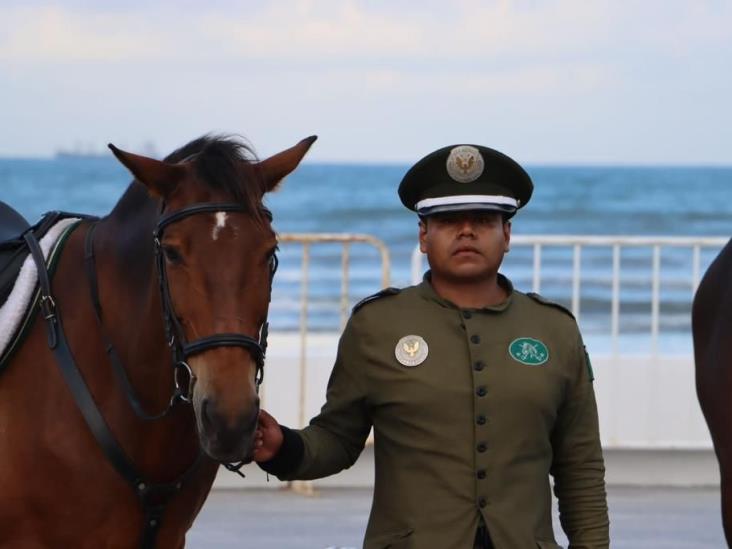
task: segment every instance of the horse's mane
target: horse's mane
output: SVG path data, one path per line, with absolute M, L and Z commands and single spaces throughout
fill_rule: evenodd
M 190 161 L 199 180 L 213 190 L 220 190 L 231 196 L 234 201 L 242 205 L 245 211 L 261 221 L 262 211 L 261 198 L 265 189 L 263 180 L 255 167 L 257 158 L 251 147 L 239 139 L 229 136 L 207 134 L 192 141 L 163 158 L 165 162 L 175 163 L 183 161 Z M 124 218 L 126 213 L 137 211 L 145 203 L 153 200 L 141 183 L 134 181 L 129 187 L 115 208 L 113 214 L 119 214 Z

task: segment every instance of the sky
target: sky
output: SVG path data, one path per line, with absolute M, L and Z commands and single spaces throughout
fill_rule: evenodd
M 190 1 L 127 0 L 123 2 L 3 0 L 0 12 L 0 157 L 49 156 L 59 149 L 101 150 L 108 141 L 138 153 L 153 143 L 162 155 L 206 132 L 239 134 L 247 138 L 263 158 L 315 133 L 319 136 L 308 160 L 327 162 L 413 162 L 438 147 L 458 143 L 477 143 L 499 149 L 522 162 L 534 164 L 732 164 L 732 3 L 728 0 L 472 0 L 436 1 L 374 0 Z

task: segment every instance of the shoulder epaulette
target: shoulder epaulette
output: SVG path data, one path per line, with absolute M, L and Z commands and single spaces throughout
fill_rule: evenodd
M 362 307 L 367 304 L 377 300 L 383 297 L 395 295 L 401 292 L 401 288 L 391 287 L 387 287 L 376 293 L 366 297 L 354 305 L 352 309 L 352 314 L 354 314 Z
M 542 296 L 537 293 L 530 292 L 526 294 L 526 295 L 539 303 L 558 309 L 569 315 L 571 318 L 575 319 L 574 314 L 569 309 L 562 305 L 558 303 L 549 300 Z

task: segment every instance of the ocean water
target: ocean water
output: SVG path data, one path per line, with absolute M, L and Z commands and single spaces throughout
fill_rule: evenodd
M 732 167 L 617 167 L 527 166 L 536 186 L 531 203 L 514 218 L 513 235 L 590 235 L 732 236 Z M 385 241 L 391 256 L 391 285 L 410 284 L 410 259 L 417 238 L 417 218 L 399 203 L 396 189 L 408 165 L 305 164 L 285 180 L 280 190 L 268 196 L 266 201 L 274 214 L 274 226 L 279 233 L 326 232 L 366 233 Z M 0 159 L 0 200 L 8 202 L 32 221 L 52 208 L 102 215 L 111 209 L 131 181 L 127 171 L 111 158 Z M 650 332 L 651 249 L 626 249 L 621 256 L 621 336 L 641 338 Z M 688 342 L 691 287 L 691 255 L 688 249 L 671 249 L 663 251 L 661 289 L 661 335 Z M 317 245 L 311 251 L 309 327 L 316 330 L 338 329 L 340 321 L 340 245 Z M 581 322 L 584 333 L 600 337 L 610 331 L 611 250 L 588 248 L 582 251 Z M 273 330 L 296 330 L 300 316 L 301 248 L 298 244 L 282 245 L 280 270 L 276 278 L 270 319 Z M 546 249 L 542 257 L 542 293 L 567 305 L 571 302 L 571 248 Z M 352 245 L 348 300 L 351 304 L 380 288 L 380 265 L 377 252 L 365 245 Z M 507 256 L 503 270 L 520 290 L 531 291 L 532 261 L 531 248 L 515 247 Z M 702 270 L 713 259 L 718 249 L 707 249 L 702 252 Z

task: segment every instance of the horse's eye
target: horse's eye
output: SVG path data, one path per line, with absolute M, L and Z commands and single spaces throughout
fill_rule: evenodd
M 163 246 L 162 248 L 165 256 L 168 261 L 173 264 L 178 264 L 182 263 L 183 259 L 179 251 L 175 248 L 171 246 Z
M 275 252 L 270 256 L 269 261 L 269 265 L 270 271 L 273 275 L 276 271 L 278 266 L 278 258 Z

